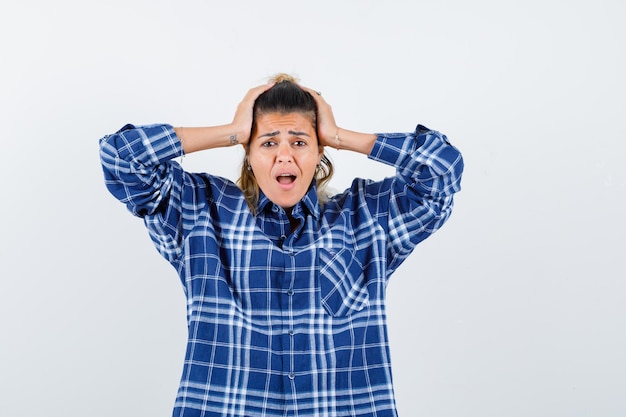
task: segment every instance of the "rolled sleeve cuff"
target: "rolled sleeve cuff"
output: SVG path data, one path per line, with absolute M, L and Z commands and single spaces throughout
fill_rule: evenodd
M 404 133 L 378 133 L 374 146 L 368 157 L 373 160 L 397 167 L 407 156 L 411 152 L 408 152 L 407 145 L 413 141 L 406 140 L 414 134 Z
M 130 123 L 121 128 L 116 134 L 124 137 L 132 150 L 129 149 L 130 153 L 140 157 L 139 159 L 146 163 L 154 164 L 184 155 L 182 145 L 172 126 L 167 124 L 159 124 L 147 125 L 136 127 Z

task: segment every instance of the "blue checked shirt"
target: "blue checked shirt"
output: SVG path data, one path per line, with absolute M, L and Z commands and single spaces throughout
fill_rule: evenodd
M 213 175 L 186 173 L 174 159 L 184 153 L 171 125 L 129 126 L 100 140 L 101 156 L 107 188 L 134 214 L 142 218 L 157 249 L 177 270 L 187 298 L 188 341 L 183 371 L 173 416 L 329 416 L 396 416 L 386 323 L 385 292 L 388 279 L 418 243 L 439 229 L 451 214 L 454 193 L 459 191 L 463 162 L 459 151 L 449 144 L 445 136 L 419 125 L 414 133 L 379 134 L 370 158 L 396 167 L 396 176 L 379 181 L 355 179 L 350 188 L 321 205 L 317 198 L 315 183 L 292 212 L 301 223 L 292 233 L 286 213 L 261 194 L 256 216 L 251 213 L 240 189 L 233 182 Z

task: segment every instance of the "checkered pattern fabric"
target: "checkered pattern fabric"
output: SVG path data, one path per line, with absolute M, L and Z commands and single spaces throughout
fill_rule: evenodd
M 314 183 L 292 214 L 300 223 L 293 232 L 285 212 L 261 194 L 256 216 L 251 213 L 240 189 L 233 182 L 211 175 L 185 172 L 175 158 L 183 154 L 179 139 L 170 125 L 128 126 L 100 140 L 101 157 L 107 188 L 137 216 L 142 217 L 157 250 L 175 267 L 187 297 L 188 343 L 181 381 L 173 416 L 330 416 L 396 416 L 385 314 L 385 289 L 390 276 L 418 243 L 439 229 L 451 214 L 454 193 L 459 191 L 464 160 L 444 135 L 419 125 L 413 133 L 379 134 L 370 158 L 396 167 L 397 175 L 378 181 L 355 179 L 350 188 L 320 205 Z

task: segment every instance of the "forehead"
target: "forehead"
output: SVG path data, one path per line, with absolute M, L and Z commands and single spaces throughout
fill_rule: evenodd
M 286 128 L 313 129 L 314 125 L 313 115 L 306 113 L 295 112 L 291 113 L 270 113 L 259 115 L 256 119 L 257 133 L 264 133 L 265 130 L 275 130 L 281 128 Z

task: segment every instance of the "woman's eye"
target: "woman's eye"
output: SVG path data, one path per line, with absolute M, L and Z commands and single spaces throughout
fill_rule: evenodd
M 293 145 L 297 147 L 306 146 L 306 142 L 304 141 L 295 141 Z
M 267 142 L 263 142 L 261 146 L 264 147 L 271 147 L 275 145 L 275 142 L 271 141 L 265 141 Z

